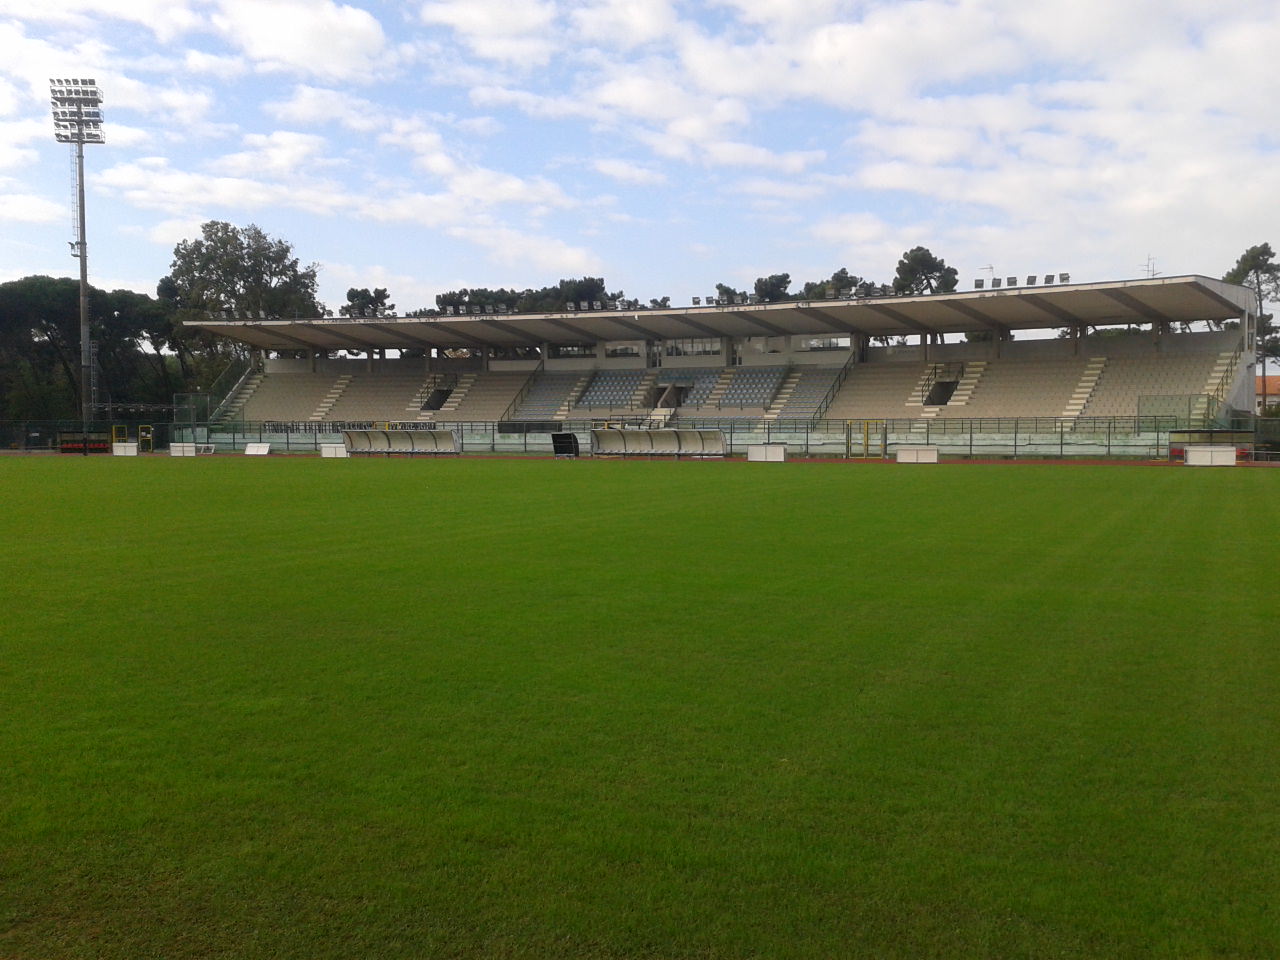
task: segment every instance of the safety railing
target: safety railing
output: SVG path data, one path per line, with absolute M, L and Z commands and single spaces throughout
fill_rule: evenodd
M 506 421 L 513 420 L 516 411 L 527 396 L 539 375 L 544 369 L 545 361 L 539 360 L 537 365 L 522 385 L 515 397 L 503 413 L 501 420 Z
M 811 419 L 820 420 L 836 397 L 857 361 L 857 351 L 855 350 L 839 371 L 831 386 L 819 402 Z

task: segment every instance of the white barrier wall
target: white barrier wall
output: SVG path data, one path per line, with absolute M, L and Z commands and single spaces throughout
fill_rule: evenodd
M 785 443 L 765 443 L 763 444 L 752 444 L 747 446 L 747 459 L 751 462 L 784 462 L 787 457 L 787 448 Z
M 1185 446 L 1185 466 L 1235 466 L 1237 461 L 1235 445 L 1227 444 L 1197 444 Z
M 896 458 L 898 463 L 939 463 L 939 447 L 931 445 L 911 445 L 897 447 Z

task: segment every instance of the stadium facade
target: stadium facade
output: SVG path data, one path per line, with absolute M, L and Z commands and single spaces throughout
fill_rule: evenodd
M 1010 431 L 1057 433 L 1059 449 L 1071 438 L 1112 436 L 1132 436 L 1220 424 L 1237 411 L 1254 410 L 1255 299 L 1251 290 L 1200 275 L 1101 283 L 1054 283 L 921 296 L 890 296 L 767 303 L 739 302 L 632 311 L 585 303 L 563 313 L 523 315 L 482 312 L 424 317 L 294 318 L 213 317 L 193 325 L 247 345 L 255 358 L 189 419 L 219 426 L 325 433 L 353 425 L 387 423 L 413 426 L 468 425 L 497 451 L 501 435 L 539 433 L 602 421 L 699 427 L 726 424 L 743 438 L 760 434 L 805 436 L 824 436 L 865 453 L 875 432 L 883 450 L 893 436 L 934 438 L 967 433 L 989 447 Z

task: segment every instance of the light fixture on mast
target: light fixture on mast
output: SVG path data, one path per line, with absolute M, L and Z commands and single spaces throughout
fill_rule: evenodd
M 59 142 L 73 144 L 75 148 L 77 238 L 72 244 L 72 255 L 79 259 L 80 291 L 79 300 L 81 351 L 80 377 L 81 419 L 86 424 L 93 419 L 97 402 L 91 376 L 92 366 L 88 309 L 87 243 L 85 226 L 84 171 L 83 148 L 85 144 L 104 144 L 105 137 L 102 127 L 102 94 L 93 78 L 50 78 L 50 91 L 55 139 Z

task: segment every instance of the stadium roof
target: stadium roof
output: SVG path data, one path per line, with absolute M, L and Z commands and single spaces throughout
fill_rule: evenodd
M 865 335 L 878 337 L 1057 328 L 1076 325 L 1098 326 L 1239 319 L 1255 302 L 1249 289 L 1199 275 L 1098 283 L 1045 285 L 933 295 L 813 300 L 748 305 L 698 306 L 630 311 L 587 311 L 546 314 L 511 314 L 431 317 L 325 318 L 283 320 L 217 319 L 187 324 L 266 350 L 505 347 L 713 337 L 824 336 Z

